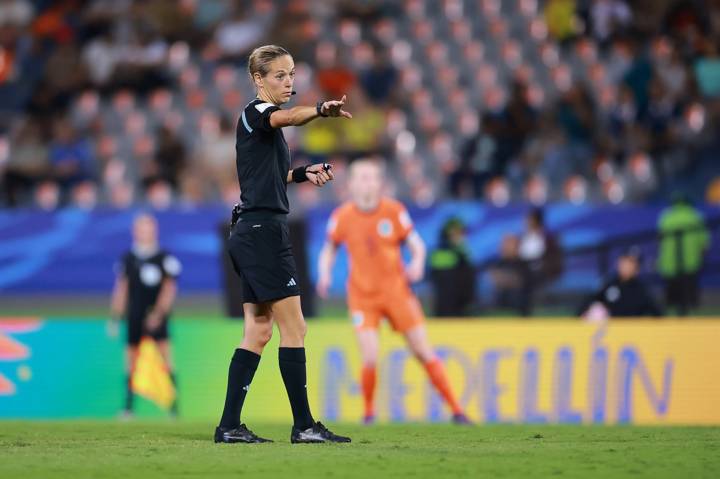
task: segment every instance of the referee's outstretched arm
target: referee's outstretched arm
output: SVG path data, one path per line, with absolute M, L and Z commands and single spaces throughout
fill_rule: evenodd
M 269 119 L 270 126 L 273 128 L 281 128 L 287 126 L 298 126 L 303 125 L 319 117 L 337 117 L 352 118 L 351 113 L 343 109 L 347 99 L 345 94 L 341 100 L 334 100 L 319 102 L 315 107 L 305 106 L 294 107 L 286 110 L 276 110 L 271 113 Z M 300 171 L 289 170 L 286 179 L 287 183 L 295 182 L 299 182 L 307 180 L 317 186 L 321 186 L 335 178 L 330 168 L 324 164 L 306 165 L 301 173 Z
M 299 106 L 283 110 L 274 110 L 270 116 L 270 125 L 274 128 L 282 128 L 288 126 L 300 126 L 320 117 L 339 117 L 352 118 L 351 113 L 343 109 L 347 99 L 345 94 L 341 100 L 333 100 L 320 102 L 315 106 Z

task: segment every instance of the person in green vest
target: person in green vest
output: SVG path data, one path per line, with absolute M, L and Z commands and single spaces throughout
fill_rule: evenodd
M 666 301 L 668 308 L 676 308 L 679 315 L 685 316 L 691 308 L 697 308 L 699 304 L 699 273 L 702 267 L 704 256 L 710 244 L 710 239 L 701 212 L 692 206 L 688 198 L 676 192 L 673 197 L 671 206 L 666 209 L 661 213 L 658 224 L 658 229 L 661 236 L 658 259 L 658 271 L 665 281 L 666 287 Z
M 475 270 L 465 246 L 466 232 L 466 225 L 459 219 L 454 217 L 447 220 L 441 231 L 438 246 L 431 254 L 429 260 L 435 300 L 434 305 L 434 316 L 439 317 L 451 317 L 466 316 L 471 313 L 470 309 L 474 301 L 475 283 Z

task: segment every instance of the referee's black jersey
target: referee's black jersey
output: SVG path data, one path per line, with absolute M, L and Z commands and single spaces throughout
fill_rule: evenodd
M 241 192 L 242 213 L 251 212 L 266 212 L 270 214 L 288 214 L 289 204 L 287 194 L 287 177 L 290 166 L 290 156 L 288 146 L 280 128 L 272 128 L 270 124 L 270 114 L 280 108 L 275 105 L 256 98 L 246 106 L 242 113 L 237 125 L 236 163 Z
M 127 252 L 122 258 L 117 271 L 126 277 L 128 282 L 128 294 L 127 315 L 129 319 L 143 320 L 149 311 L 156 303 L 163 280 L 167 278 L 178 278 L 182 266 L 176 257 L 162 250 L 148 256 L 141 256 L 132 251 Z

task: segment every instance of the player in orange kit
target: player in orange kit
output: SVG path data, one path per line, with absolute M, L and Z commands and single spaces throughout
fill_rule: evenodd
M 328 226 L 328 238 L 320 254 L 317 290 L 321 297 L 326 297 L 331 281 L 332 269 L 339 245 L 346 245 L 350 261 L 350 273 L 347 288 L 349 310 L 355 329 L 362 357 L 361 385 L 365 404 L 364 423 L 369 424 L 375 420 L 374 397 L 379 346 L 378 328 L 382 318 L 387 318 L 394 330 L 404 335 L 409 348 L 424 367 L 430 380 L 451 409 L 453 422 L 460 424 L 470 424 L 454 395 L 441 360 L 436 355 L 427 337 L 421 305 L 410 288 L 410 284 L 421 280 L 424 274 L 426 249 L 405 208 L 400 202 L 383 196 L 383 167 L 377 160 L 361 159 L 352 163 L 349 169 L 349 189 L 352 199 L 336 209 L 331 216 Z M 401 250 L 403 244 L 407 245 L 412 255 L 408 265 L 403 264 Z

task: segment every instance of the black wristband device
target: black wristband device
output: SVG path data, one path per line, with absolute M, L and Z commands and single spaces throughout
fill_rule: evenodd
M 305 165 L 296 168 L 292 170 L 292 179 L 294 183 L 300 183 L 308 181 L 307 172 L 307 168 L 313 165 Z M 324 172 L 330 171 L 333 166 L 327 163 L 322 164 Z
M 292 170 L 292 179 L 294 183 L 300 183 L 304 182 L 308 180 L 306 172 L 306 168 L 310 165 L 305 165 L 296 168 Z
M 323 106 L 325 102 L 323 101 L 318 101 L 316 105 L 316 110 L 318 115 L 322 117 L 328 117 L 328 115 L 327 114 L 323 114 L 322 110 L 322 106 Z

